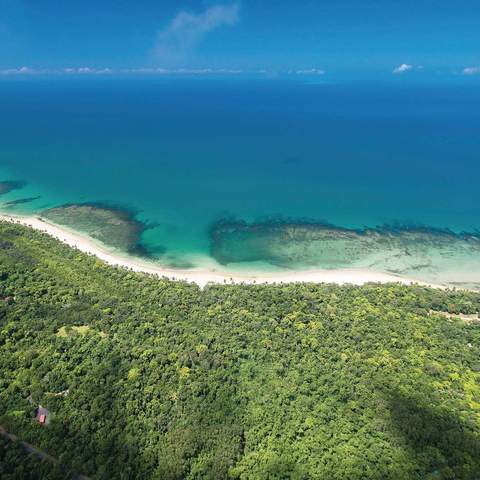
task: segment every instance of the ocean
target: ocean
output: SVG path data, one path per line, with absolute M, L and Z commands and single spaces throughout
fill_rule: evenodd
M 480 204 L 477 193 L 480 182 L 480 85 L 409 85 L 403 82 L 378 85 L 334 85 L 277 79 L 208 79 L 174 78 L 31 79 L 22 81 L 5 80 L 0 83 L 0 182 L 20 182 L 0 195 L 0 210 L 20 214 L 38 213 L 62 205 L 99 205 L 121 210 L 149 226 L 141 232 L 141 245 L 152 259 L 169 266 L 267 270 L 358 267 L 380 269 L 427 280 L 438 280 L 460 285 L 480 284 Z M 342 242 L 347 231 L 350 250 L 355 248 L 355 235 L 375 239 L 367 255 L 351 254 L 339 257 L 339 237 Z M 379 259 L 386 241 L 389 260 Z M 405 231 L 410 236 L 405 247 Z

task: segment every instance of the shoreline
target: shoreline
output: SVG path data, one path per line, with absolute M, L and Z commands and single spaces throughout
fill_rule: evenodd
M 91 254 L 110 265 L 125 268 L 137 272 L 152 274 L 174 280 L 195 283 L 202 288 L 209 283 L 241 283 L 248 284 L 297 283 L 301 282 L 314 283 L 329 283 L 362 285 L 366 283 L 399 283 L 405 285 L 415 284 L 444 290 L 447 286 L 420 281 L 388 273 L 359 269 L 318 269 L 269 273 L 255 272 L 244 274 L 213 269 L 190 269 L 186 270 L 167 268 L 155 263 L 110 251 L 103 245 L 87 236 L 64 227 L 45 220 L 37 216 L 27 216 L 0 214 L 0 221 L 21 224 L 47 234 L 59 240 L 63 243 L 76 248 L 82 252 Z

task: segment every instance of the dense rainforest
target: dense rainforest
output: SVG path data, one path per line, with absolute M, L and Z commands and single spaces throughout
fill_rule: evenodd
M 417 286 L 385 285 L 346 286 L 303 284 L 255 285 L 211 285 L 203 288 L 108 266 L 41 233 L 18 225 L 0 222 L 0 424 L 3 429 L 55 457 L 52 464 L 25 451 L 20 444 L 0 435 L 0 475 L 2 479 L 40 479 L 76 478 L 80 473 L 94 479 L 323 479 L 327 480 L 480 479 L 480 325 L 475 316 L 480 310 L 480 294 L 437 290 Z M 38 422 L 37 407 L 48 413 L 48 423 Z

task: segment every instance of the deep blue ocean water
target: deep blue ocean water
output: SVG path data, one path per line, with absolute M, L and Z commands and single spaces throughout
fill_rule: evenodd
M 267 216 L 328 221 L 339 226 L 358 227 L 397 222 L 471 231 L 480 228 L 480 202 L 477 195 L 480 182 L 480 86 L 348 85 L 305 84 L 279 80 L 111 79 L 4 81 L 0 83 L 0 180 L 25 180 L 27 186 L 0 197 L 0 203 L 24 197 L 41 196 L 35 201 L 16 206 L 11 212 L 26 213 L 65 203 L 95 201 L 124 206 L 138 211 L 139 218 L 159 224 L 144 234 L 147 246 L 165 246 L 170 259 L 209 254 L 208 225 L 222 216 L 233 216 L 250 221 Z

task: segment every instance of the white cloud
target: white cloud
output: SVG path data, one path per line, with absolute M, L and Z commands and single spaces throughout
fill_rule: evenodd
M 242 70 L 230 69 L 210 69 L 212 68 L 190 69 L 182 68 L 175 70 L 171 70 L 168 72 L 175 74 L 197 75 L 214 74 L 238 74 L 243 73 Z
M 156 44 L 154 48 L 154 53 L 156 57 L 166 63 L 176 63 L 186 58 L 196 47 L 208 33 L 222 26 L 234 25 L 239 20 L 239 8 L 238 4 L 232 4 L 230 5 L 215 5 L 198 14 L 182 11 L 173 18 L 166 28 L 158 33 Z
M 113 70 L 109 68 L 102 68 L 96 69 L 98 68 L 84 67 L 78 67 L 74 68 L 68 67 L 69 68 L 65 68 L 59 72 L 50 72 L 53 73 L 78 74 L 112 74 Z
M 26 66 L 21 66 L 23 67 L 16 68 L 12 68 L 1 70 L 0 71 L 0 75 L 25 75 L 29 74 L 42 73 L 41 71 L 38 71 L 30 68 Z
M 243 73 L 243 70 L 237 69 L 224 69 L 202 68 L 182 68 L 176 69 L 154 68 L 150 68 L 141 68 L 125 69 L 121 70 L 121 73 L 129 74 L 164 75 L 206 75 L 210 74 L 214 75 L 219 74 L 234 75 Z
M 45 75 L 82 74 L 98 74 L 102 75 L 115 73 L 112 69 L 108 68 L 74 67 L 70 67 L 59 69 L 32 68 L 25 66 L 23 67 L 0 70 L 0 75 L 34 75 L 41 74 Z
M 471 75 L 480 74 L 480 67 L 466 67 L 468 68 L 464 68 L 462 73 L 465 75 Z
M 395 74 L 400 74 L 408 71 L 414 68 L 413 65 L 411 65 L 403 63 L 394 69 L 393 72 Z
M 121 73 L 130 74 L 148 74 L 163 73 L 163 69 L 159 69 L 147 67 L 141 67 L 139 68 L 135 68 L 123 69 L 122 68 Z
M 184 68 L 172 69 L 145 67 L 119 69 L 115 70 L 110 68 L 97 68 L 84 66 L 80 67 L 68 67 L 57 69 L 35 69 L 24 66 L 23 67 L 0 70 L 0 76 L 17 75 L 33 75 L 37 74 L 52 75 L 108 75 L 117 74 L 150 75 L 236 75 L 243 74 L 244 70 L 229 68 Z
M 104 69 L 99 69 L 94 73 L 98 74 L 102 74 L 100 75 L 107 74 L 112 74 L 113 72 L 113 70 L 109 68 L 102 68 Z
M 394 69 L 392 73 L 395 74 L 400 74 L 413 70 L 423 70 L 424 67 L 421 65 L 415 65 L 407 64 L 403 63 Z
M 299 75 L 324 75 L 325 73 L 325 71 L 321 69 L 313 68 L 312 69 L 308 69 L 296 70 L 296 72 L 295 73 Z

